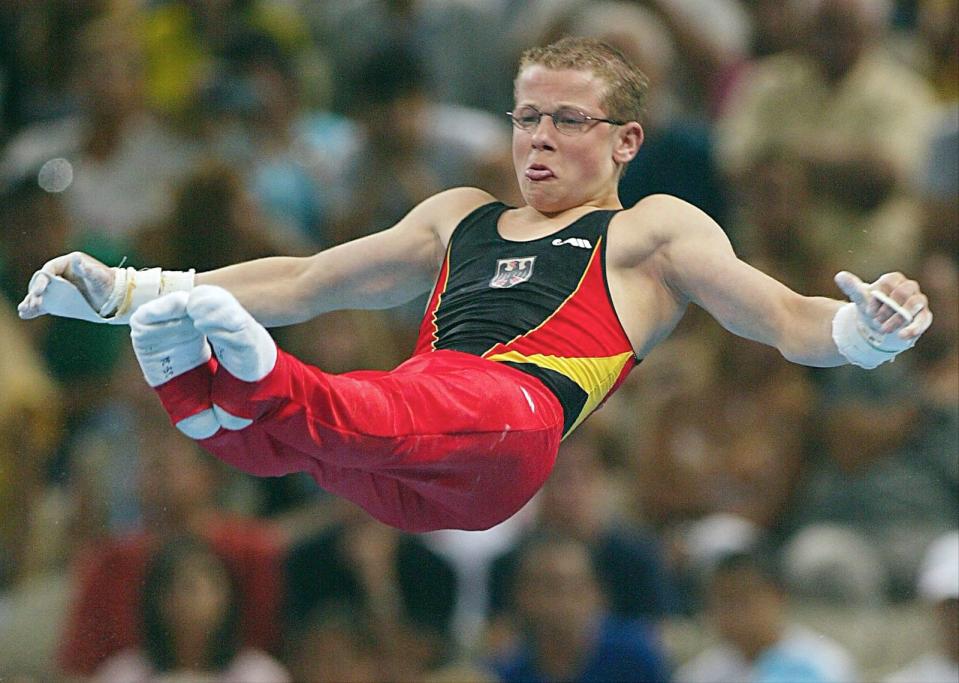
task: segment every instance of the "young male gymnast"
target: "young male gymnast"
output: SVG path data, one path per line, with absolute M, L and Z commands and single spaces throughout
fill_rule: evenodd
M 525 204 L 513 209 L 478 188 L 453 188 L 426 199 L 391 228 L 303 258 L 269 257 L 202 273 L 111 268 L 78 251 L 53 259 L 35 274 L 19 310 L 24 319 L 47 313 L 130 325 L 133 346 L 145 377 L 178 428 L 218 457 L 258 477 L 308 471 L 323 488 L 354 501 L 382 522 L 410 531 L 489 528 L 512 515 L 528 501 L 548 477 L 561 440 L 616 390 L 629 371 L 674 329 L 690 302 L 701 306 L 732 333 L 776 347 L 787 360 L 811 366 L 859 365 L 871 369 L 912 346 L 933 320 L 917 282 L 892 272 L 867 285 L 848 272 L 837 273 L 836 283 L 850 301 L 803 296 L 737 258 L 723 230 L 700 209 L 669 195 L 650 196 L 624 211 L 618 196 L 618 180 L 643 143 L 642 115 L 646 78 L 612 47 L 594 40 L 568 38 L 524 53 L 516 76 L 512 150 L 515 171 Z M 279 350 L 264 327 L 297 323 L 339 308 L 389 308 L 431 291 L 413 357 L 390 372 L 362 371 L 332 376 Z

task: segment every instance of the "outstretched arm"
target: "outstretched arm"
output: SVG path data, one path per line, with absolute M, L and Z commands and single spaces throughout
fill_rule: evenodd
M 271 257 L 234 265 L 197 275 L 196 284 L 211 284 L 226 288 L 262 325 L 273 326 L 302 322 L 328 311 L 352 308 L 387 308 L 404 303 L 427 291 L 433 282 L 445 249 L 441 233 L 457 191 L 451 191 L 454 196 L 451 203 L 450 193 L 442 193 L 424 201 L 393 227 L 331 248 L 308 257 Z
M 927 300 L 917 283 L 898 273 L 887 273 L 869 286 L 850 273 L 836 275 L 836 283 L 850 299 L 857 310 L 848 309 L 837 317 L 845 302 L 825 297 L 800 295 L 776 280 L 738 259 L 721 228 L 705 214 L 684 202 L 664 198 L 662 211 L 667 224 L 676 222 L 672 237 L 665 250 L 665 270 L 667 283 L 680 297 L 704 307 L 724 327 L 737 335 L 774 346 L 790 361 L 810 366 L 827 367 L 860 361 L 859 357 L 852 359 L 844 334 L 863 335 L 867 356 L 871 347 L 881 354 L 890 351 L 898 352 L 912 345 L 932 322 Z M 859 344 L 857 337 L 849 342 Z
M 268 327 L 303 322 L 326 311 L 348 308 L 385 308 L 401 304 L 430 289 L 453 226 L 472 209 L 493 199 L 489 194 L 473 188 L 458 188 L 435 195 L 421 203 L 392 228 L 328 249 L 309 257 L 272 257 L 251 261 L 195 275 L 196 284 L 214 284 L 229 290 L 257 320 Z M 35 275 L 18 312 L 26 320 L 49 312 L 101 322 L 125 322 L 139 304 L 166 292 L 164 288 L 181 289 L 193 287 L 193 274 L 152 271 L 127 271 L 107 266 L 79 251 L 52 259 Z M 137 280 L 136 287 L 125 279 Z

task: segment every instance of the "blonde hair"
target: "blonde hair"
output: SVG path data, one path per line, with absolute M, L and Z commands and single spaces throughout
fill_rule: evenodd
M 591 38 L 577 37 L 565 37 L 549 45 L 529 48 L 521 55 L 516 78 L 528 67 L 538 65 L 551 69 L 569 69 L 590 71 L 606 83 L 606 91 L 601 99 L 607 117 L 620 121 L 636 121 L 641 123 L 645 109 L 648 81 L 645 75 L 618 50 L 605 42 Z

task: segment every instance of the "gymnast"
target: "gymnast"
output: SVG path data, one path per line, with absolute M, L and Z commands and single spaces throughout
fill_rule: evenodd
M 703 308 L 731 333 L 776 347 L 788 361 L 821 368 L 849 363 L 871 369 L 911 347 L 932 322 L 928 301 L 914 280 L 889 272 L 868 285 L 849 272 L 838 272 L 834 281 L 849 301 L 801 295 L 737 258 L 723 230 L 701 210 L 673 196 L 651 195 L 626 211 L 618 197 L 618 180 L 643 143 L 641 116 L 647 85 L 645 77 L 614 48 L 592 39 L 567 38 L 523 53 L 515 80 L 512 155 L 524 205 L 510 208 L 480 189 L 463 187 L 444 191 L 423 201 L 393 227 L 303 258 L 269 257 L 203 273 L 109 267 L 78 251 L 52 259 L 35 274 L 18 312 L 23 319 L 49 314 L 130 325 L 133 346 L 143 373 L 176 426 L 220 459 L 259 477 L 306 471 L 325 489 L 353 501 L 381 521 L 407 531 L 488 528 L 510 517 L 534 495 L 549 475 L 561 440 L 614 392 L 634 366 L 670 334 L 691 302 Z M 431 291 L 413 356 L 393 370 L 328 374 L 278 349 L 265 327 L 294 324 L 340 308 L 391 308 Z

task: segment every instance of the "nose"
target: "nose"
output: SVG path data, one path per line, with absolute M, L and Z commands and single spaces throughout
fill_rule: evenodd
M 531 143 L 534 148 L 539 149 L 546 149 L 550 150 L 555 149 L 555 136 L 558 132 L 555 127 L 551 116 L 542 115 L 538 124 L 531 134 Z

